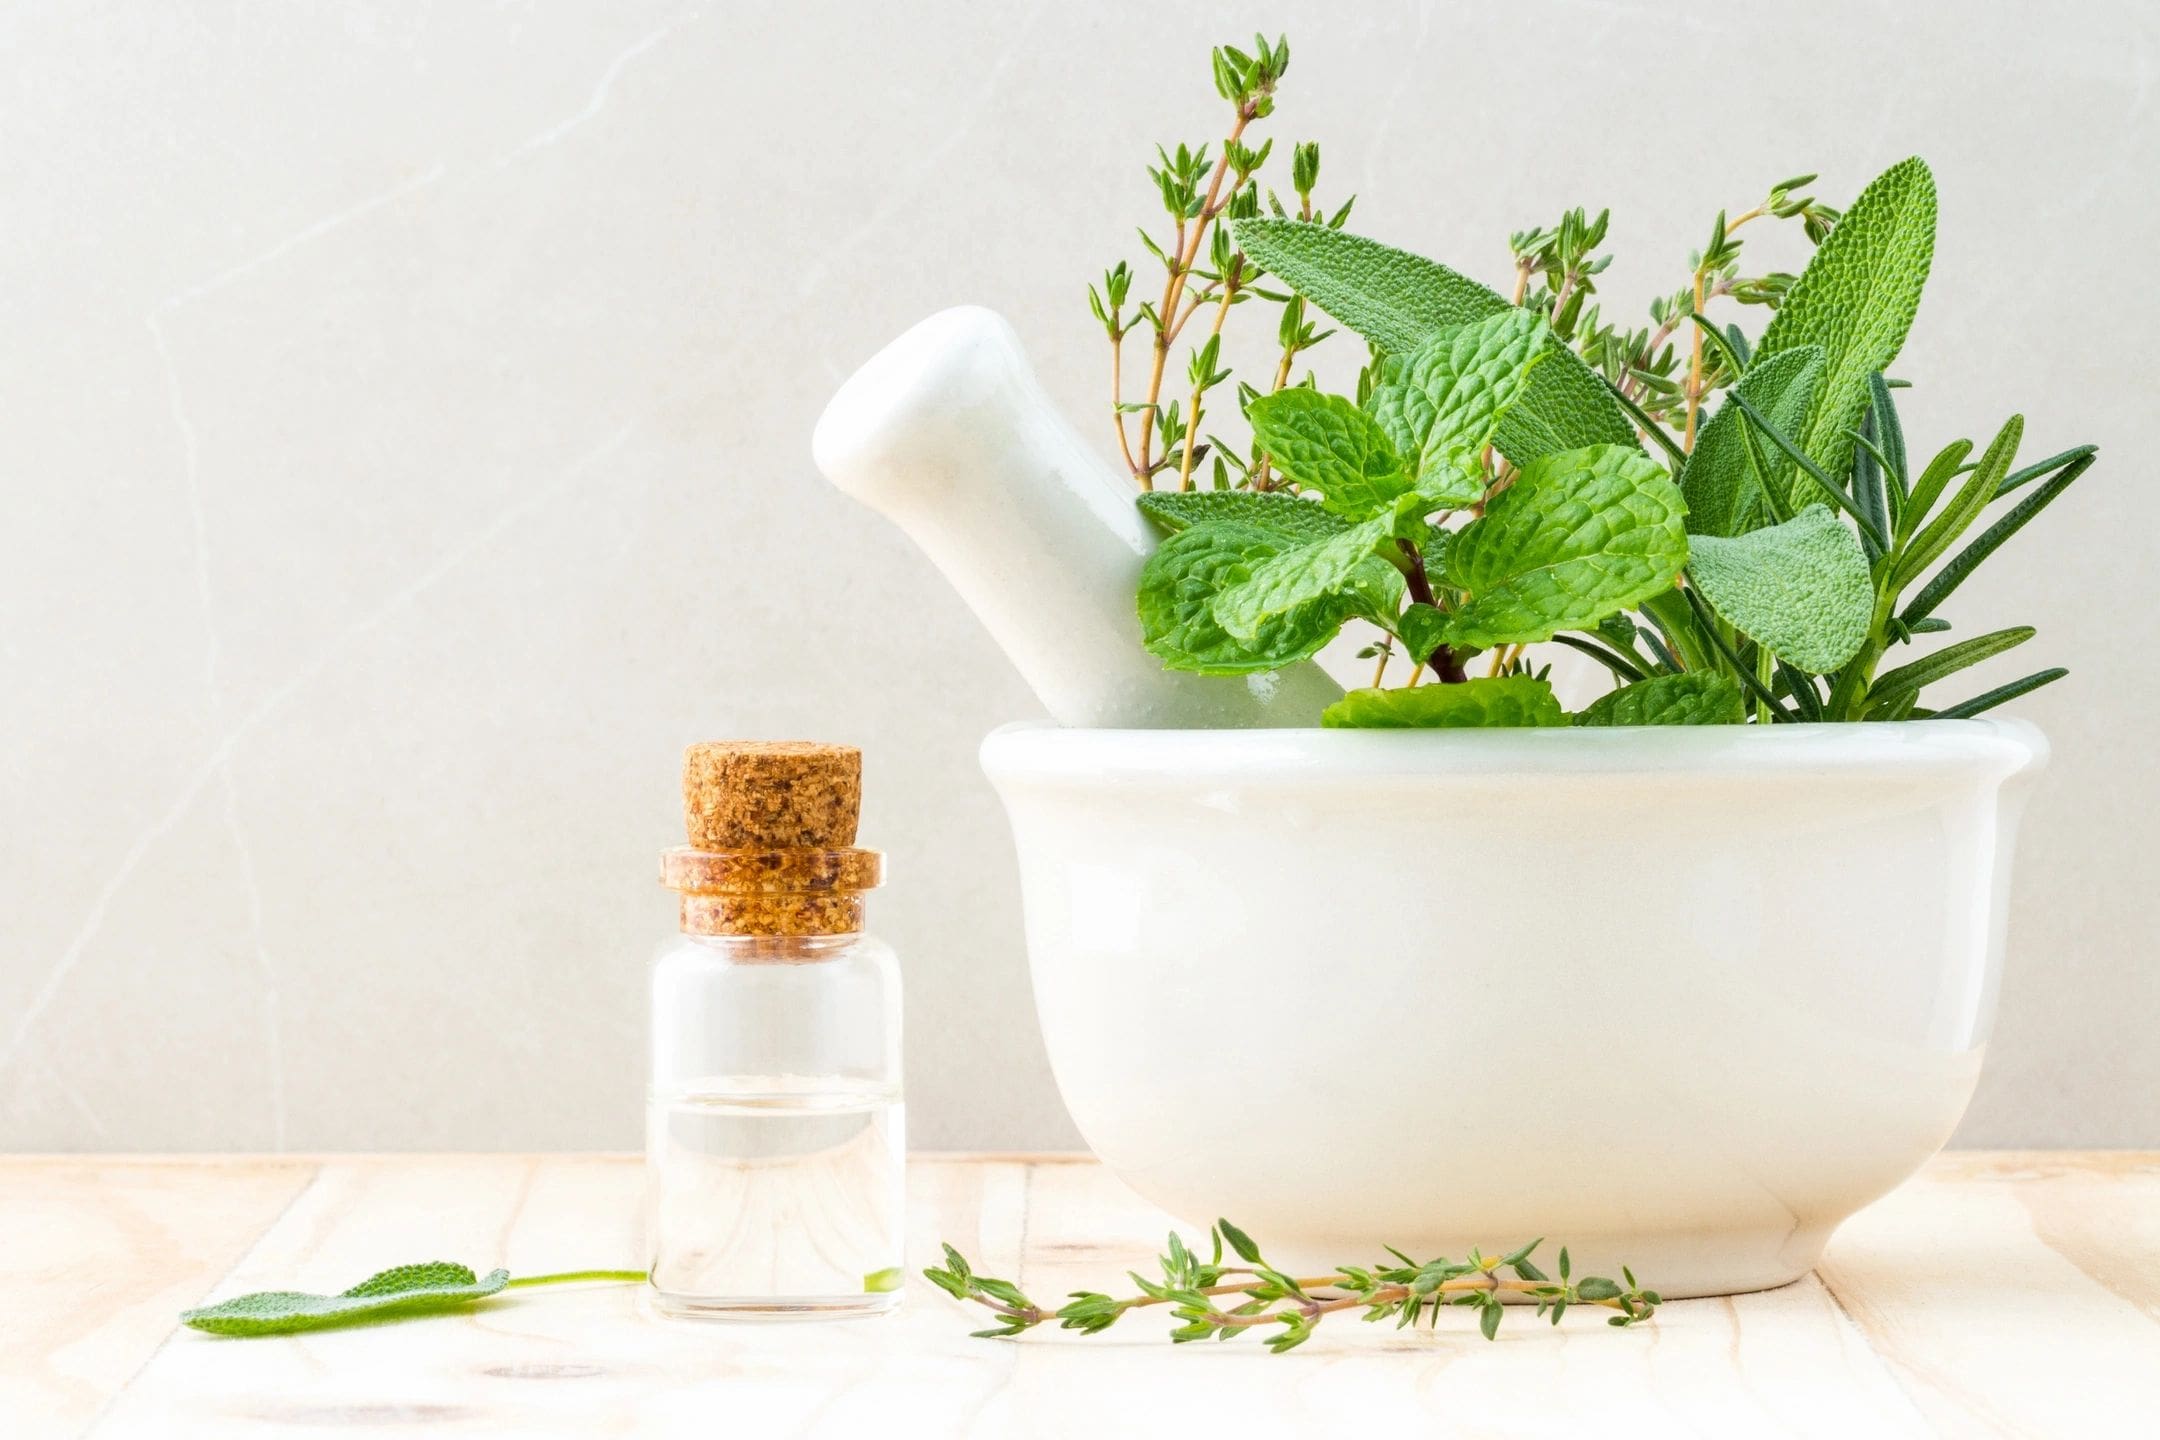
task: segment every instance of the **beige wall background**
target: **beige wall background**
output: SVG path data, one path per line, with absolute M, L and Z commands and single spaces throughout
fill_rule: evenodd
M 2150 5 L 1440 3 L 1371 5 L 935 4 L 12 6 L 0 18 L 0 1147 L 25 1148 L 633 1147 L 638 1141 L 645 957 L 672 920 L 653 860 L 676 835 L 675 767 L 684 742 L 726 735 L 834 737 L 869 752 L 868 841 L 890 849 L 894 880 L 873 913 L 906 960 L 915 1139 L 929 1147 L 1075 1144 L 1035 1038 L 1006 831 L 973 757 L 981 734 L 1038 707 L 968 614 L 896 532 L 826 489 L 807 462 L 811 422 L 847 370 L 924 312 L 965 300 L 1006 310 L 1068 406 L 1100 405 L 1106 360 L 1081 292 L 1154 204 L 1140 169 L 1152 143 L 1215 133 L 1206 47 L 1260 27 L 1291 32 L 1295 57 L 1272 135 L 1323 141 L 1325 196 L 1359 192 L 1358 227 L 1502 281 L 1508 234 L 1576 204 L 1614 208 L 1607 305 L 1632 311 L 1678 282 L 1713 213 L 1811 168 L 1835 201 L 1908 152 L 1929 157 L 1944 193 L 1936 275 L 1904 361 L 1916 448 L 2028 414 L 2034 455 L 2095 439 L 2103 464 L 1959 598 L 1960 628 L 2034 622 L 2033 658 L 2074 674 L 2022 707 L 2051 733 L 2058 758 L 2027 830 L 1997 1044 L 1962 1143 L 2160 1145 L 2154 786 L 2155 336 L 2160 128 L 2151 99 L 2160 20 Z

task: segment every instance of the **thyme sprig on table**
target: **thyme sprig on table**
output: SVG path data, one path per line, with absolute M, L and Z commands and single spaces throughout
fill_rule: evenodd
M 1542 1239 L 1496 1257 L 1474 1251 L 1462 1262 L 1441 1258 L 1421 1263 L 1389 1246 L 1392 1263 L 1343 1267 L 1324 1275 L 1295 1277 L 1269 1266 L 1251 1237 L 1224 1218 L 1209 1230 L 1209 1256 L 1204 1260 L 1173 1231 L 1159 1259 L 1161 1282 L 1128 1272 L 1139 1294 L 1123 1298 L 1096 1291 L 1073 1291 L 1066 1303 L 1053 1309 L 1037 1304 L 1009 1280 L 979 1275 L 949 1243 L 944 1248 L 946 1266 L 925 1269 L 924 1276 L 957 1300 L 979 1304 L 998 1318 L 998 1325 L 971 1333 L 982 1338 L 1005 1338 L 1054 1321 L 1061 1328 L 1092 1335 L 1108 1328 L 1130 1310 L 1165 1305 L 1180 1324 L 1169 1333 L 1173 1343 L 1227 1338 L 1277 1326 L 1264 1343 L 1278 1355 L 1306 1342 L 1324 1317 L 1356 1309 L 1368 1323 L 1393 1318 L 1399 1329 L 1425 1322 L 1436 1328 L 1443 1307 L 1476 1308 L 1480 1332 L 1489 1340 L 1496 1336 L 1509 1294 L 1525 1297 L 1555 1326 L 1571 1306 L 1591 1306 L 1612 1311 L 1607 1323 L 1625 1327 L 1649 1319 L 1662 1300 L 1623 1267 L 1624 1284 L 1602 1277 L 1572 1278 L 1570 1257 L 1564 1246 L 1557 1255 L 1558 1279 L 1549 1276 L 1531 1260 Z M 1239 1262 L 1225 1264 L 1225 1242 Z

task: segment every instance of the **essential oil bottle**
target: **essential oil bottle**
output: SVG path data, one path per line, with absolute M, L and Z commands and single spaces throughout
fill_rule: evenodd
M 863 931 L 864 893 L 882 881 L 883 855 L 854 847 L 862 781 L 858 750 L 805 742 L 717 742 L 692 746 L 685 757 L 684 790 L 688 845 L 663 853 L 662 882 L 680 893 L 680 935 L 663 945 L 652 967 L 647 1152 L 647 1241 L 652 1295 L 661 1312 L 679 1316 L 753 1319 L 839 1317 L 882 1313 L 897 1306 L 904 1265 L 904 1114 L 901 1089 L 899 977 L 892 950 Z

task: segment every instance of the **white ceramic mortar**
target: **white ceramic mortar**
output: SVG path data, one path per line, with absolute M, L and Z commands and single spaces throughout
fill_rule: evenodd
M 1539 1235 L 1570 1246 L 1579 1271 L 1616 1275 L 1623 1262 L 1664 1295 L 1727 1293 L 1786 1283 L 1809 1270 L 1836 1224 L 1910 1175 L 1947 1140 L 1971 1096 L 1996 1005 L 2016 820 L 2047 746 L 2028 724 L 1975 720 L 1876 725 L 1481 731 L 1090 732 L 1014 726 L 989 737 L 982 762 L 1008 807 L 1020 860 L 1032 975 L 1043 1032 L 1061 1093 L 1089 1145 L 1131 1186 L 1196 1228 L 1227 1215 L 1299 1268 L 1378 1260 L 1389 1243 L 1422 1257 L 1507 1249 Z

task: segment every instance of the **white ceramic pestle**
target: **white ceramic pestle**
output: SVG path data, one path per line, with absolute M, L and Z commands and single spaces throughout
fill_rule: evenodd
M 817 465 L 836 486 L 894 521 L 926 553 L 992 634 L 1060 725 L 1088 728 L 1242 728 L 1311 726 L 1342 690 L 1311 661 L 1241 680 L 1170 672 L 1143 648 L 1135 607 L 1136 582 L 1155 536 L 1133 502 L 1133 488 L 1072 429 L 1039 385 L 1011 326 L 993 311 L 967 305 L 943 311 L 917 324 L 862 366 L 830 401 L 816 428 L 812 447 Z

